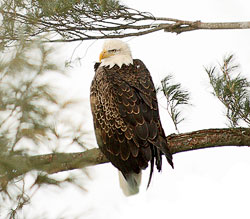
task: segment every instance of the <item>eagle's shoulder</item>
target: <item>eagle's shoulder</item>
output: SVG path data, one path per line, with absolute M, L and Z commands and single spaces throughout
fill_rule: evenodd
M 134 67 L 135 67 L 139 69 L 139 68 L 143 69 L 147 69 L 145 65 L 142 60 L 138 59 L 133 59 L 133 63 Z
M 142 60 L 138 59 L 133 59 L 133 63 L 134 65 L 138 64 L 142 64 L 142 66 L 146 66 L 145 65 Z
M 94 69 L 96 72 L 99 67 L 101 63 L 100 62 L 96 62 L 94 65 Z

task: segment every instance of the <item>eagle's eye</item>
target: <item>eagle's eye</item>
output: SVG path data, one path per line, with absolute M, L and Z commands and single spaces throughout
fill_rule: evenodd
M 113 53 L 117 52 L 117 49 L 111 49 L 113 50 L 108 50 L 108 52 Z

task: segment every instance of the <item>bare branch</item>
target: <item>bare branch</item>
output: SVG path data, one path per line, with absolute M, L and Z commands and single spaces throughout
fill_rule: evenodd
M 207 22 L 195 21 L 196 22 L 186 21 L 176 21 L 173 25 L 173 27 L 168 27 L 163 30 L 166 32 L 174 32 L 178 34 L 189 31 L 205 29 L 206 30 L 216 30 L 235 29 L 249 29 L 250 27 L 250 22 L 210 22 L 212 23 Z

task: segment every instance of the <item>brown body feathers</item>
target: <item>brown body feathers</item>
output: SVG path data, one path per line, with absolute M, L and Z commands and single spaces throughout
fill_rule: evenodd
M 165 135 L 160 121 L 156 96 L 156 92 L 149 72 L 141 60 L 134 59 L 132 64 L 128 65 L 122 65 L 121 68 L 116 65 L 112 68 L 101 66 L 97 62 L 95 65 L 95 76 L 92 82 L 91 89 L 91 107 L 93 115 L 96 138 L 100 149 L 113 165 L 119 169 L 125 177 L 130 173 L 138 173 L 143 169 L 147 168 L 149 162 L 151 162 L 151 170 L 149 184 L 151 179 L 154 165 L 155 163 L 158 170 L 161 171 L 162 161 L 161 155 L 164 153 L 170 165 L 173 166 L 172 160 L 172 156 L 168 149 Z

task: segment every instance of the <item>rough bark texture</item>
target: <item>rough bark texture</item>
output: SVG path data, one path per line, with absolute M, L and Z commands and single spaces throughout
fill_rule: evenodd
M 26 156 L 15 156 L 9 157 L 0 156 L 0 167 L 8 166 L 7 172 L 9 173 L 4 176 L 0 177 L 0 182 L 8 181 L 33 170 L 37 170 L 46 172 L 49 174 L 76 169 L 78 169 L 86 167 L 109 162 L 105 156 L 101 153 L 99 149 L 95 148 L 83 152 L 75 153 L 55 153 L 28 157 Z M 250 146 L 250 128 L 236 128 L 234 129 L 213 129 L 201 130 L 188 133 L 178 134 L 173 134 L 168 136 L 167 139 L 170 150 L 172 154 L 199 149 L 205 148 L 225 146 Z
M 250 146 L 250 128 L 235 128 L 233 129 L 210 129 L 202 130 L 186 133 L 175 135 L 171 135 L 167 137 L 168 143 L 172 154 L 187 151 L 205 148 L 225 146 Z

